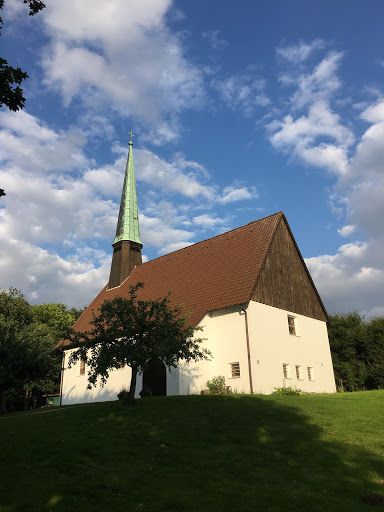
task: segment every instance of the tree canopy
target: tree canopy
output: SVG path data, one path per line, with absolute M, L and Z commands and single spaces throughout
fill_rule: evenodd
M 155 300 L 137 300 L 137 292 L 144 284 L 139 283 L 135 286 L 131 286 L 128 298 L 116 297 L 112 300 L 103 303 L 91 323 L 92 329 L 86 332 L 78 332 L 72 331 L 69 338 L 74 346 L 79 348 L 70 354 L 69 365 L 75 364 L 79 359 L 85 361 L 89 369 L 88 377 L 89 387 L 96 386 L 99 379 L 102 386 L 106 383 L 111 371 L 120 367 L 123 362 L 132 368 L 129 392 L 129 400 L 134 401 L 137 374 L 145 369 L 148 360 L 155 358 L 161 359 L 167 368 L 177 367 L 180 360 L 188 361 L 210 358 L 210 352 L 206 349 L 201 348 L 202 339 L 193 336 L 200 328 L 191 326 L 188 322 L 188 314 L 183 315 L 181 306 L 171 307 L 169 296 Z
M 36 306 L 30 305 L 20 291 L 12 288 L 8 291 L 0 291 L 0 413 L 6 412 L 7 402 L 13 408 L 21 408 L 17 405 L 24 401 L 24 408 L 28 407 L 33 399 L 38 397 L 43 392 L 53 392 L 58 389 L 61 364 L 60 354 L 52 352 L 53 348 L 74 322 L 81 312 L 73 308 L 69 310 L 64 304 L 44 304 Z
M 365 322 L 364 317 L 356 311 L 341 315 L 337 314 L 330 317 L 329 337 L 337 388 L 352 391 L 363 389 L 371 389 L 384 388 L 384 317 L 377 317 Z

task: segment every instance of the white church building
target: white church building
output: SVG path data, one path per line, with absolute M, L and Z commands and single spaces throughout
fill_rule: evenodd
M 170 292 L 173 305 L 183 304 L 186 311 L 190 311 L 190 323 L 204 327 L 199 336 L 205 338 L 203 346 L 209 349 L 213 355 L 212 360 L 180 364 L 179 368 L 168 371 L 161 360 L 150 360 L 145 373 L 137 376 L 136 397 L 144 386 L 151 388 L 153 396 L 199 394 L 213 376 L 224 376 L 227 384 L 234 392 L 269 394 L 277 387 L 295 387 L 305 392 L 332 393 L 336 391 L 327 330 L 328 316 L 283 213 L 278 213 L 142 264 L 137 202 L 131 140 L 129 150 L 109 281 L 74 324 L 76 331 L 86 331 L 94 314 L 105 300 L 110 300 L 117 296 L 128 297 L 130 286 L 142 281 L 144 286 L 139 292 L 139 298 L 144 300 L 162 298 Z M 64 352 L 60 396 L 62 405 L 99 401 L 116 400 L 121 389 L 129 389 L 131 370 L 128 365 L 112 371 L 106 385 L 88 389 L 87 366 L 80 362 L 68 369 L 68 361 L 71 350 L 70 343 L 63 340 L 58 345 Z

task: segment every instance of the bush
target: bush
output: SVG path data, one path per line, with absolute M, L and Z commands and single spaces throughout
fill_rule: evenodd
M 129 401 L 129 391 L 125 389 L 124 389 L 118 393 L 117 398 L 123 402 L 126 403 L 130 402 Z
M 218 377 L 213 377 L 211 381 L 207 381 L 206 385 L 210 392 L 210 394 L 223 394 L 227 392 L 227 387 L 225 383 L 225 377 L 223 376 L 216 376 Z
M 380 367 L 373 369 L 368 376 L 366 380 L 366 385 L 368 389 L 384 389 L 384 367 Z
M 274 387 L 274 390 L 276 390 L 271 393 L 275 395 L 288 396 L 297 396 L 301 395 L 302 391 L 300 389 L 296 389 L 291 387 L 282 387 L 278 388 Z
M 152 392 L 149 386 L 144 386 L 140 392 L 139 393 L 139 394 L 141 398 L 150 397 L 152 396 Z

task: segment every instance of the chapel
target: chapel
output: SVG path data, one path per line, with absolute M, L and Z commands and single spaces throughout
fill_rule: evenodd
M 148 369 L 137 378 L 136 397 L 144 385 L 149 387 L 154 395 L 174 395 L 199 394 L 206 389 L 206 381 L 216 376 L 224 376 L 227 384 L 234 392 L 269 394 L 277 387 L 295 387 L 305 392 L 332 393 L 336 390 L 327 330 L 328 315 L 308 270 L 283 212 L 277 213 L 142 264 L 140 231 L 132 147 L 134 143 L 130 140 L 122 194 L 113 252 L 109 281 L 74 324 L 76 331 L 87 331 L 93 315 L 105 300 L 110 300 L 117 296 L 128 297 L 130 286 L 142 281 L 144 287 L 139 290 L 139 299 L 158 299 L 170 293 L 172 304 L 182 304 L 190 314 L 190 323 L 203 327 L 204 346 L 210 350 L 213 356 L 212 361 L 182 362 L 177 369 L 167 370 L 161 360 L 148 361 Z M 131 369 L 128 365 L 112 371 L 105 386 L 88 389 L 87 369 L 83 362 L 68 368 L 67 363 L 71 348 L 68 341 L 62 340 L 58 345 L 64 353 L 60 395 L 62 404 L 69 404 L 111 400 L 116 400 L 119 392 L 129 386 Z

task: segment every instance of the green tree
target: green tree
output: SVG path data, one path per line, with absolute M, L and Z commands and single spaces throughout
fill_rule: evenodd
M 0 294 L 0 413 L 6 413 L 7 398 L 26 393 L 26 401 L 30 397 L 32 389 L 38 387 L 51 389 L 57 380 L 60 367 L 60 359 L 57 354 L 52 354 L 52 334 L 49 328 L 37 322 L 32 307 L 18 290 L 11 289 L 7 292 L 3 290 Z
M 19 401 L 23 398 L 25 408 L 29 407 L 30 403 L 44 392 L 54 392 L 58 388 L 61 363 L 61 355 L 57 352 L 53 352 L 54 347 L 80 314 L 82 310 L 69 309 L 63 304 L 44 304 L 32 307 L 18 290 L 11 288 L 8 292 L 4 291 L 0 292 L 0 392 L 1 412 L 5 413 L 9 400 Z
M 354 391 L 358 389 L 384 387 L 384 318 L 372 318 L 369 322 L 364 321 L 364 317 L 356 311 L 340 315 L 338 314 L 330 317 L 329 337 L 336 381 L 337 385 L 348 391 Z
M 209 351 L 201 348 L 202 338 L 194 338 L 194 333 L 202 328 L 192 327 L 188 322 L 188 314 L 184 315 L 180 306 L 172 307 L 168 296 L 162 299 L 142 301 L 137 299 L 137 290 L 142 287 L 142 283 L 130 287 L 129 298 L 116 297 L 110 301 L 105 301 L 99 309 L 99 315 L 95 315 L 91 323 L 92 329 L 86 332 L 71 332 L 68 338 L 78 349 L 71 354 L 69 361 L 70 366 L 80 360 L 84 360 L 89 368 L 88 387 L 96 386 L 99 377 L 102 387 L 107 381 L 110 371 L 119 368 L 122 362 L 131 367 L 131 379 L 129 391 L 129 401 L 133 403 L 135 394 L 137 374 L 143 371 L 148 361 L 153 358 L 160 358 L 167 368 L 177 367 L 180 360 L 186 361 L 208 359 L 211 355 Z
M 65 304 L 59 303 L 44 303 L 42 304 L 33 306 L 32 305 L 36 321 L 40 323 L 44 324 L 50 328 L 52 335 L 55 339 L 55 344 L 64 336 L 85 309 L 85 307 L 80 309 L 73 308 L 69 309 Z

